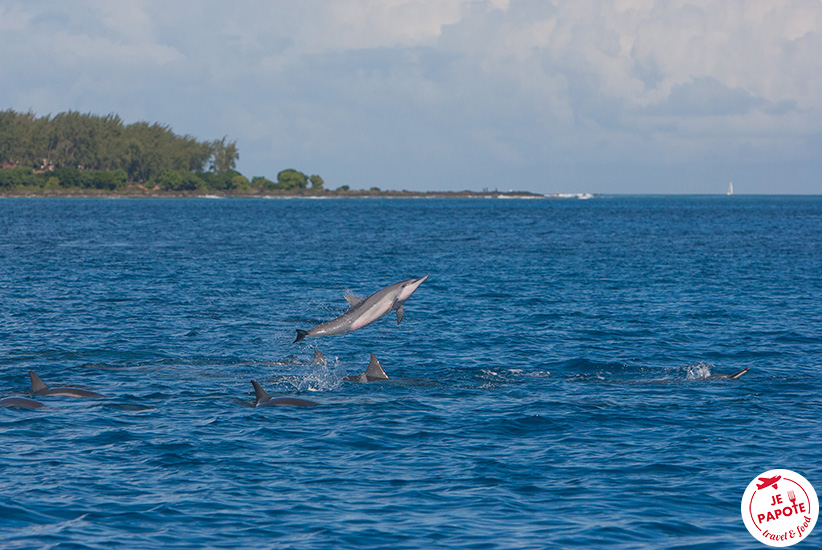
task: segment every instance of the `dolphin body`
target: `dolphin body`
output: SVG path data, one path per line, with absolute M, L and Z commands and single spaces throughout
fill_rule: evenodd
M 95 392 L 76 388 L 68 387 L 50 388 L 41 380 L 39 376 L 32 371 L 28 371 L 31 381 L 31 392 L 36 395 L 52 395 L 73 397 L 80 398 L 105 398 L 108 397 Z
M 311 364 L 313 366 L 327 366 L 327 360 L 325 356 L 318 349 L 314 349 L 314 357 Z
M 363 383 L 377 381 L 384 381 L 390 379 L 383 369 L 379 361 L 375 355 L 371 353 L 369 365 L 366 371 L 357 375 L 349 376 L 345 377 L 344 380 L 351 382 Z
M 298 329 L 294 344 L 307 337 L 314 337 L 343 334 L 357 330 L 366 326 L 381 318 L 393 310 L 397 311 L 397 321 L 400 325 L 404 315 L 403 304 L 429 276 L 425 276 L 418 279 L 408 279 L 384 288 L 364 299 L 349 296 L 345 297 L 350 305 L 349 309 L 342 315 L 332 320 L 320 324 L 307 331 Z
M 721 374 L 711 375 L 705 379 L 737 379 L 749 371 L 749 367 L 745 368 L 732 374 Z
M 255 391 L 255 407 L 268 406 L 316 406 L 321 404 L 308 400 L 296 398 L 272 398 L 262 387 L 259 383 L 254 380 L 251 381 Z
M 46 405 L 38 401 L 32 399 L 21 397 L 8 397 L 0 399 L 0 406 L 9 407 L 17 407 L 33 409 L 46 408 Z

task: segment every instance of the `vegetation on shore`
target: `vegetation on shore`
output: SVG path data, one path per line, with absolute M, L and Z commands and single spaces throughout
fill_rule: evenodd
M 318 175 L 307 175 L 295 169 L 280 170 L 276 182 L 260 176 L 249 179 L 235 169 L 239 154 L 236 143 L 228 140 L 200 141 L 190 136 L 178 136 L 167 126 L 142 122 L 126 124 L 116 114 L 101 116 L 73 111 L 40 117 L 31 112 L 23 113 L 8 110 L 0 112 L 0 196 L 77 196 L 178 197 L 212 195 L 231 196 L 392 196 L 403 197 L 524 195 L 520 193 L 429 192 L 383 191 L 376 187 L 365 190 L 352 190 L 346 185 L 333 190 L 326 189 L 324 180 Z
M 0 113 L 0 193 L 60 194 L 69 193 L 123 193 L 234 192 L 238 193 L 291 192 L 304 190 L 321 191 L 325 183 L 319 175 L 308 176 L 296 170 L 290 169 L 280 171 L 275 182 L 263 177 L 255 177 L 250 180 L 235 170 L 239 154 L 236 143 L 226 140 L 200 141 L 190 136 L 178 136 L 167 126 L 142 122 L 126 124 L 116 115 L 102 116 L 71 111 L 38 118 L 35 114 L 7 110 Z

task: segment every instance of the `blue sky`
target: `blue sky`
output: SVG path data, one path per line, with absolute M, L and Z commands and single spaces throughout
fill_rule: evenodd
M 235 139 L 240 152 L 238 169 L 247 176 L 275 177 L 279 169 L 292 168 L 324 177 L 328 187 L 428 190 L 513 189 L 537 192 L 652 193 L 723 193 L 732 179 L 737 193 L 822 193 L 822 3 L 818 0 L 681 1 L 629 0 L 595 1 L 466 0 L 138 1 L 79 0 L 23 2 L 0 0 L 0 109 L 31 110 L 40 115 L 70 110 L 100 114 L 117 113 L 127 122 L 160 122 L 199 139 Z

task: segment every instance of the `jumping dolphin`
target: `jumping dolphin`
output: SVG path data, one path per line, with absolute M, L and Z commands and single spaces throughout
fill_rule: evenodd
M 740 377 L 749 371 L 749 368 L 745 368 L 732 374 L 718 374 L 709 376 L 705 379 L 736 379 Z
M 313 337 L 342 334 L 354 331 L 364 327 L 383 317 L 391 311 L 396 309 L 398 325 L 402 320 L 404 315 L 403 304 L 429 275 L 417 279 L 410 279 L 388 286 L 364 299 L 349 296 L 345 297 L 350 306 L 344 314 L 332 320 L 320 324 L 307 331 L 298 329 L 294 344 L 307 337 Z
M 31 382 L 31 392 L 36 395 L 53 395 L 83 398 L 104 398 L 108 397 L 98 393 L 81 389 L 69 387 L 49 388 L 33 371 L 29 371 Z
M 21 397 L 8 397 L 0 399 L 0 406 L 11 407 L 18 407 L 34 409 L 40 408 L 44 408 L 47 406 L 42 403 L 32 399 Z
M 263 389 L 259 383 L 254 380 L 250 381 L 254 387 L 256 400 L 255 403 L 255 407 L 268 406 L 315 406 L 320 405 L 319 403 L 307 400 L 296 398 L 273 398 Z
M 388 376 L 383 369 L 379 361 L 375 355 L 371 353 L 369 366 L 366 371 L 357 375 L 344 377 L 346 381 L 363 383 L 368 382 L 389 380 Z

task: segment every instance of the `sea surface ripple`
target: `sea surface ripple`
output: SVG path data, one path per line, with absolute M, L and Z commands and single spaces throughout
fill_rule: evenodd
M 93 400 L 35 396 L 47 409 L 0 408 L 0 546 L 4 548 L 434 548 L 467 549 L 576 548 L 756 548 L 739 515 L 743 490 L 756 475 L 776 467 L 796 470 L 822 491 L 822 197 L 600 197 L 589 200 L 528 200 L 0 199 L 0 396 L 28 396 L 30 369 L 52 386 L 75 385 L 110 396 Z M 296 328 L 305 329 L 345 312 L 344 292 L 364 297 L 391 283 L 431 274 L 408 302 L 400 327 L 392 315 L 352 334 L 293 342 Z M 320 402 L 320 407 L 254 409 L 251 379 L 256 379 L 274 396 L 295 396 Z M 364 370 L 374 352 L 393 381 L 353 385 L 342 378 Z M 751 369 L 739 380 L 706 380 L 707 375 Z M 328 357 L 328 365 L 311 364 L 315 347 Z M 804 545 L 820 547 L 819 528 Z

